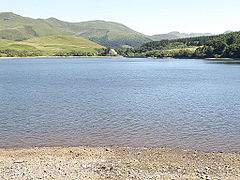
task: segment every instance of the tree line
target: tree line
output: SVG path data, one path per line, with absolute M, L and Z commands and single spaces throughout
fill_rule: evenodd
M 4 48 L 0 48 L 0 57 L 24 57 L 43 56 L 81 56 L 107 56 L 110 49 L 111 48 L 106 48 L 94 49 L 91 51 L 87 51 L 79 49 L 73 49 L 62 51 L 49 53 L 43 52 L 39 50 L 32 50 L 16 49 Z
M 172 40 L 165 40 L 150 42 L 146 43 L 141 46 L 137 48 L 121 49 L 117 49 L 119 54 L 128 57 L 168 57 L 203 58 L 240 58 L 240 32 L 235 32 L 216 36 L 209 36 L 199 37 L 187 38 Z

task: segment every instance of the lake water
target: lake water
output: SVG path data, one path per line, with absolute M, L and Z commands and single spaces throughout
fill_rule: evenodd
M 139 147 L 164 147 L 190 149 L 209 151 L 240 152 L 240 61 L 176 60 L 101 58 L 97 59 L 91 58 L 61 58 L 57 59 L 52 58 L 48 59 L 0 59 L 0 148 L 11 148 L 41 146 L 105 146 L 109 145 Z

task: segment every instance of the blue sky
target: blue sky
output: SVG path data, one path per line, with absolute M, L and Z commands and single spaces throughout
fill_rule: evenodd
M 38 18 L 42 18 L 55 17 L 59 19 L 73 22 L 77 22 L 97 19 L 117 22 L 122 23 L 138 31 L 149 35 L 161 33 L 166 33 L 172 31 L 177 31 L 189 33 L 196 32 L 194 33 L 200 32 L 221 33 L 227 30 L 240 30 L 240 0 L 63 0 L 1 0 L 0 11 L 3 12 L 13 12 L 23 16 Z

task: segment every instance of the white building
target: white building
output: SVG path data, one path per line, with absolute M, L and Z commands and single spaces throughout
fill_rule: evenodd
M 117 56 L 118 54 L 114 49 L 110 49 L 109 51 L 109 55 L 113 56 Z

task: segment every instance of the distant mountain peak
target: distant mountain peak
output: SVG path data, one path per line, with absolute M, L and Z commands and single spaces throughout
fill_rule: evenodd
M 193 33 L 187 34 L 189 33 L 182 33 L 177 31 L 173 31 L 165 34 L 159 34 L 151 36 L 151 39 L 155 41 L 166 40 L 170 40 L 184 38 L 194 37 L 207 36 L 211 36 L 214 34 L 208 33 Z
M 12 12 L 0 12 L 0 15 L 3 16 L 20 16 Z
M 6 20 L 17 17 L 21 17 L 20 16 L 14 13 L 10 12 L 3 12 L 1 13 L 0 14 L 0 19 Z
M 229 30 L 226 31 L 222 34 L 226 34 L 234 32 L 235 31 Z
M 172 31 L 168 33 L 166 34 L 182 34 L 178 31 Z
M 59 20 L 57 18 L 51 17 L 49 18 L 45 19 L 47 20 Z

